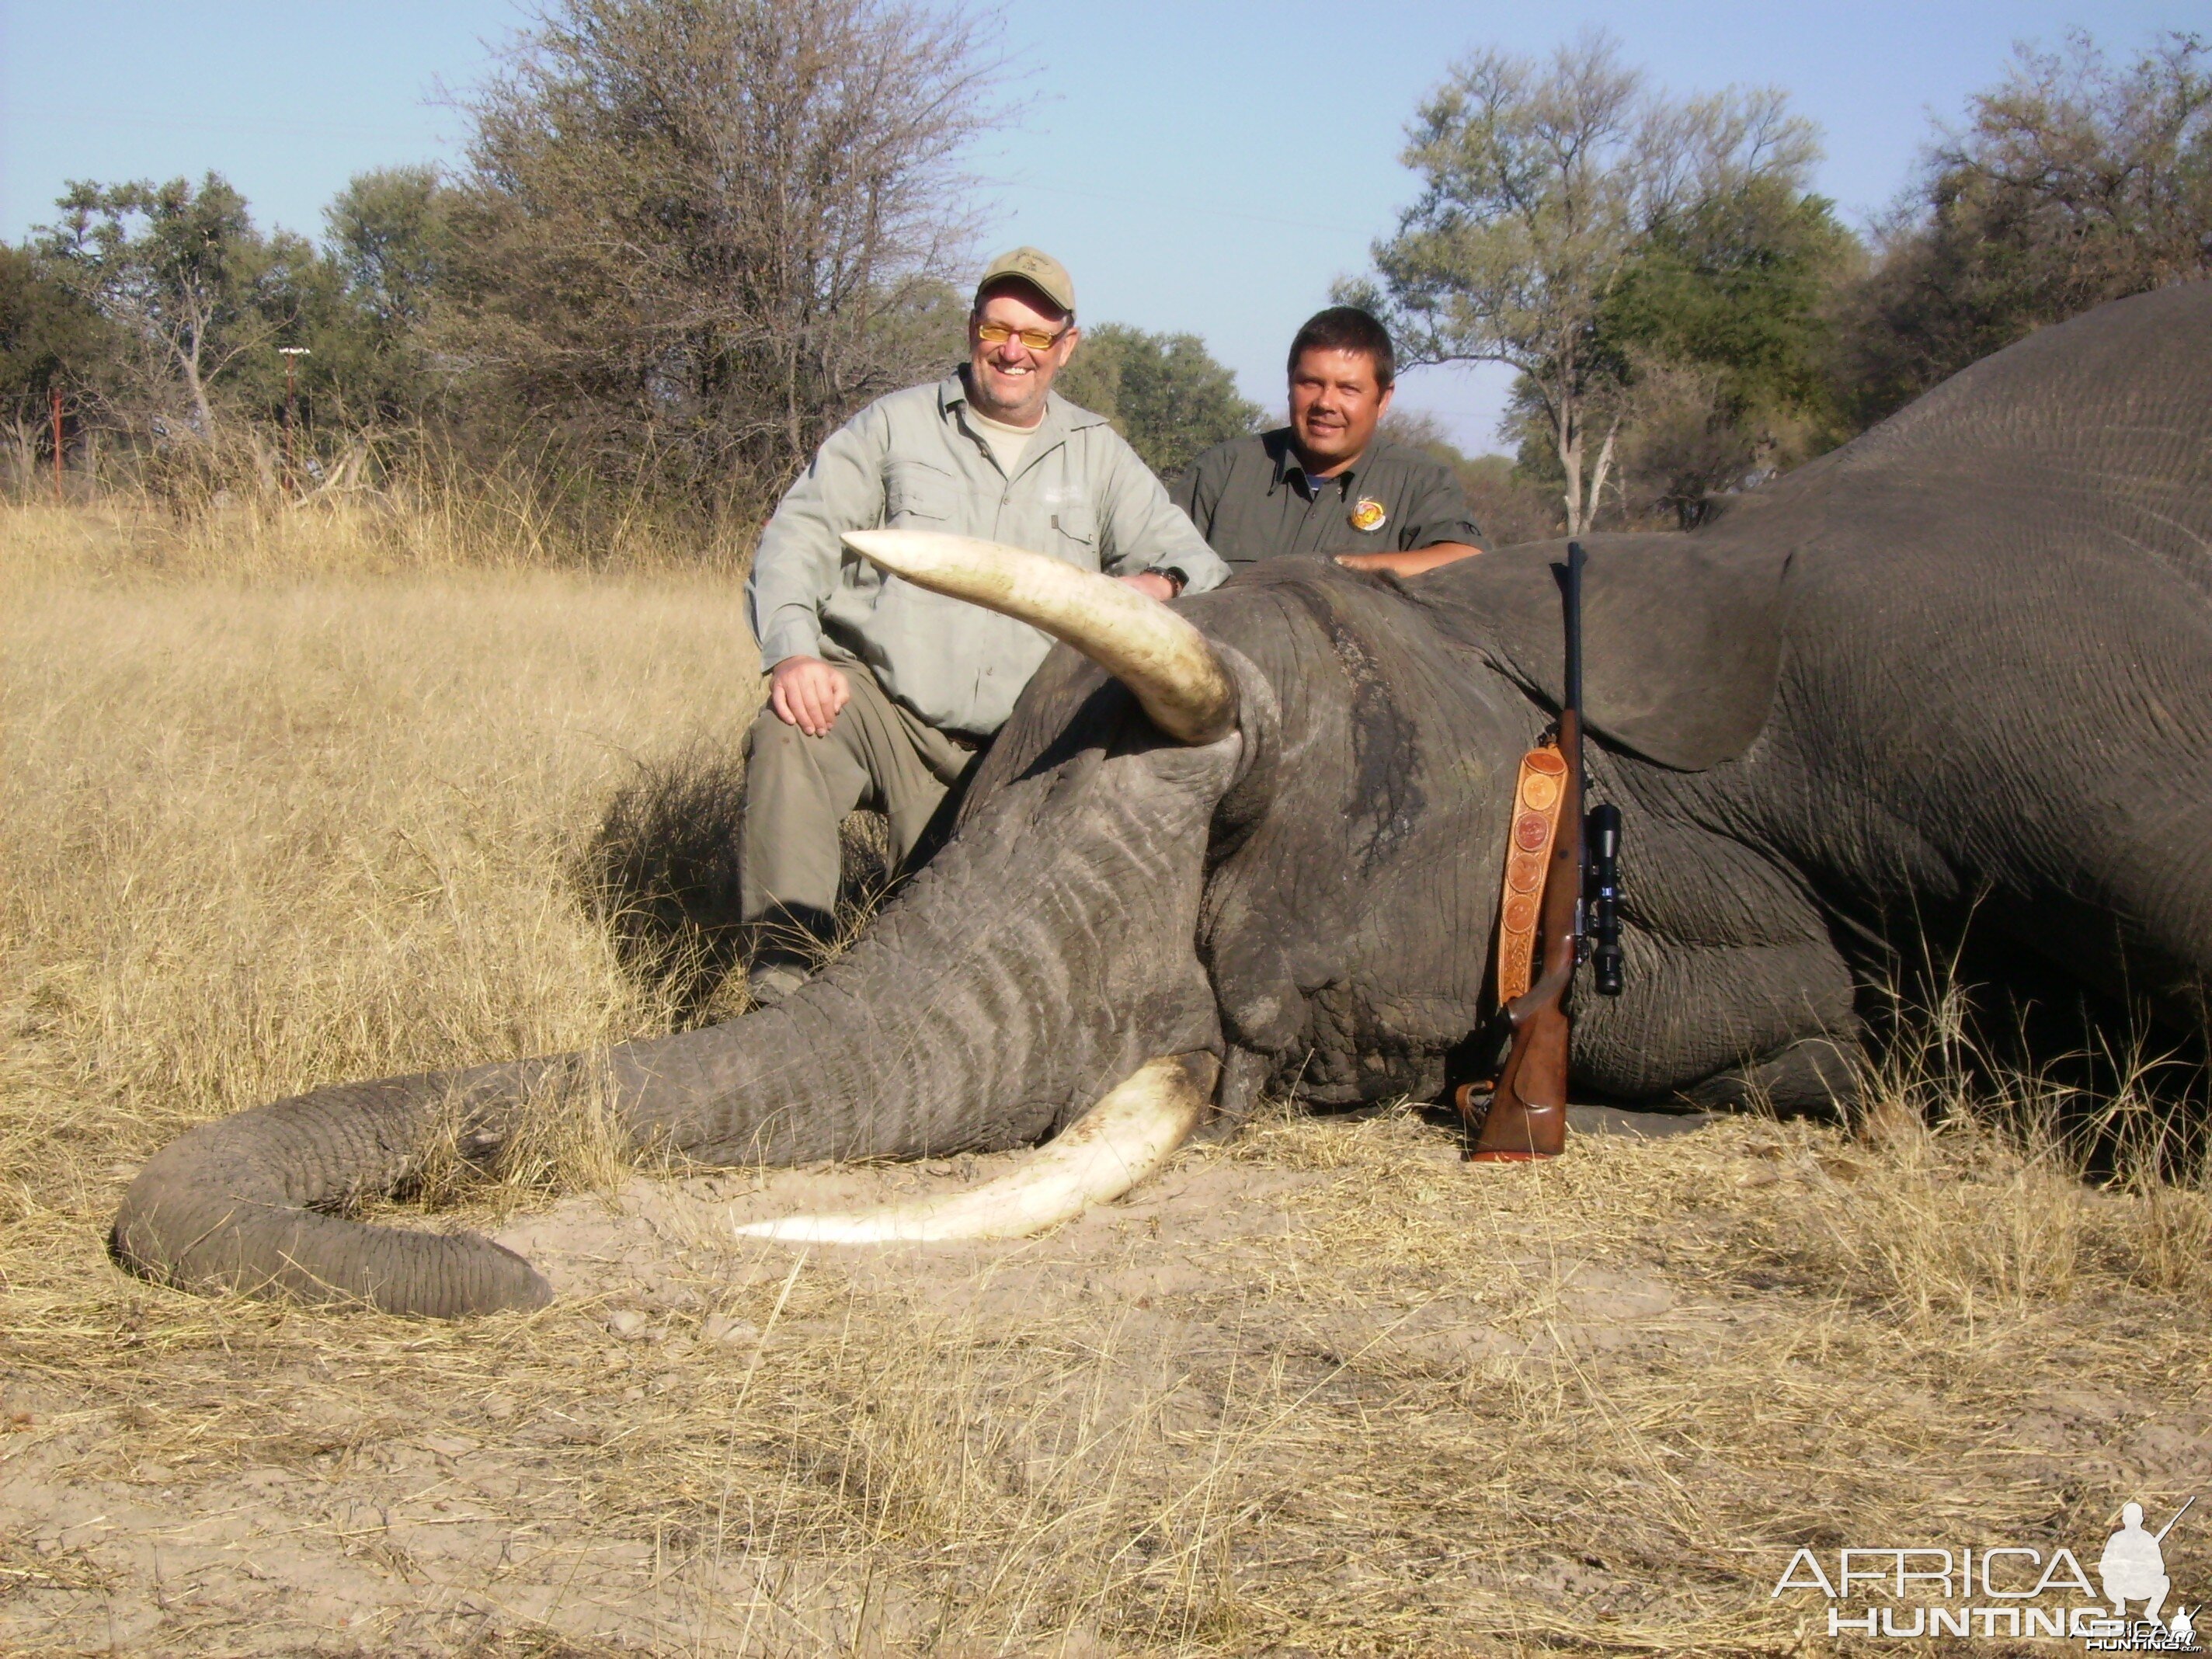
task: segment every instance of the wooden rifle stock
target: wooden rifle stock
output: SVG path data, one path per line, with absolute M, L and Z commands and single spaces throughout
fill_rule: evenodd
M 1540 973 L 1527 992 L 1507 1005 L 1504 1012 L 1512 1033 L 1507 1056 L 1479 1123 L 1474 1115 L 1471 1085 L 1458 1091 L 1458 1103 L 1474 1139 L 1465 1156 L 1471 1161 L 1520 1162 L 1558 1156 L 1565 1148 L 1571 1026 L 1564 1007 L 1579 961 L 1586 869 L 1580 595 L 1583 550 L 1578 542 L 1571 542 L 1563 590 L 1566 648 L 1562 704 L 1557 732 L 1558 747 L 1565 766 L 1557 832 L 1544 882 L 1540 914 Z

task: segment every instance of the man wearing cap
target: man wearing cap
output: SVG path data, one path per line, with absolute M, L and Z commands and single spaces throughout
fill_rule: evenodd
M 904 864 L 947 796 L 1006 719 L 1051 641 L 1031 627 L 894 579 L 842 550 L 842 532 L 889 526 L 980 537 L 1107 572 L 1158 600 L 1217 586 L 1228 573 L 1134 453 L 1106 421 L 1049 391 L 1078 343 L 1073 284 L 1063 265 L 1035 248 L 1022 246 L 994 260 L 979 283 L 968 324 L 969 361 L 947 379 L 881 398 L 830 437 L 778 507 L 757 549 L 747 588 L 748 615 L 770 678 L 769 700 L 750 731 L 739 855 L 740 906 L 752 943 L 751 988 L 756 1003 L 775 1003 L 802 981 L 834 918 L 842 817 L 864 803 L 886 814 L 895 864 Z
M 1445 465 L 1416 448 L 1391 442 L 1377 430 L 1394 393 L 1395 352 L 1387 331 L 1364 309 L 1340 305 L 1316 313 L 1297 332 L 1288 358 L 1290 425 L 1226 442 L 1199 456 L 1170 491 L 1214 550 L 1234 569 L 1264 558 L 1285 554 L 1329 554 L 1349 566 L 1410 575 L 1480 550 L 1480 532 L 1460 483 Z

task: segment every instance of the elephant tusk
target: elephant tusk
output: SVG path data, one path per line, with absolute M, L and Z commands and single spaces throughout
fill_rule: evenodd
M 738 1235 L 805 1243 L 860 1244 L 1015 1237 L 1036 1233 L 1122 1194 L 1151 1176 L 1197 1126 L 1208 1097 L 1180 1058 L 1149 1061 L 1100 1099 L 1079 1120 L 1008 1174 L 963 1192 L 859 1212 L 794 1216 L 738 1226 Z
M 1184 617 L 1109 578 L 1048 556 L 967 537 L 910 530 L 879 529 L 844 532 L 843 542 L 879 567 L 921 587 L 969 601 L 1030 624 L 1082 652 L 1130 689 L 1156 725 L 1182 743 L 1212 743 L 1229 731 L 1236 712 L 1235 684 L 1206 637 Z

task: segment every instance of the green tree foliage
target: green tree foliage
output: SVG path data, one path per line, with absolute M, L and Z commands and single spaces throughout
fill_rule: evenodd
M 29 250 L 0 246 L 0 415 L 18 484 L 29 481 L 41 446 L 50 444 L 50 392 L 61 389 L 73 407 L 96 394 L 115 356 L 117 343 L 103 320 Z
M 2022 50 L 2004 82 L 1972 100 L 1966 125 L 1936 144 L 1917 196 L 1884 228 L 1877 264 L 1845 300 L 1844 395 L 1857 423 L 1871 423 L 1964 367 L 2033 331 L 2108 300 L 2212 272 L 2212 60 L 2200 39 L 2172 35 L 2118 70 L 2087 36 L 2075 35 L 2063 54 Z
M 210 173 L 197 188 L 182 178 L 158 185 L 144 180 L 107 187 L 76 181 L 58 202 L 62 218 L 45 231 L 38 250 L 52 272 L 79 301 L 112 324 L 128 344 L 122 380 L 155 416 L 180 410 L 186 430 L 210 438 L 219 428 L 217 405 L 233 391 L 266 404 L 266 394 L 236 384 L 276 373 L 275 345 L 301 322 L 319 276 L 314 252 L 302 239 L 285 234 L 266 237 L 253 226 L 244 198 L 218 175 Z
M 1594 34 L 1557 53 L 1547 66 L 1497 51 L 1480 52 L 1456 67 L 1418 111 L 1403 160 L 1423 178 L 1423 193 L 1374 253 L 1379 283 L 1362 296 L 1382 307 L 1409 362 L 1491 361 L 1517 369 L 1520 412 L 1547 433 L 1571 533 L 1591 523 L 1616 464 L 1633 374 L 1621 341 L 1606 338 L 1607 310 L 1626 271 L 1670 231 L 1694 243 L 1694 222 L 1717 203 L 1766 185 L 1798 196 L 1816 153 L 1812 133 L 1778 92 L 1732 93 L 1677 102 L 1654 94 L 1606 35 Z
M 1838 435 L 1831 368 L 1834 349 L 1826 303 L 1837 283 L 1862 259 L 1857 240 L 1835 219 L 1831 204 L 1778 176 L 1752 173 L 1658 222 L 1622 267 L 1601 307 L 1595 337 L 1620 377 L 1626 412 L 1620 490 L 1631 518 L 1667 513 L 1686 526 L 1697 522 L 1709 497 L 1759 470 L 1781 470 L 1832 444 Z
M 313 383 L 337 401 L 338 416 L 352 425 L 409 420 L 422 416 L 436 394 L 425 326 L 457 254 L 448 193 L 434 167 L 421 166 L 375 170 L 355 177 L 325 211 L 327 279 L 307 319 Z
M 551 0 L 535 29 L 464 106 L 475 125 L 467 168 L 456 179 L 416 166 L 361 174 L 331 204 L 322 245 L 261 229 L 225 180 L 70 184 L 53 224 L 0 257 L 0 438 L 23 480 L 45 443 L 46 388 L 66 385 L 74 431 L 116 434 L 106 456 L 172 457 L 212 481 L 274 486 L 289 346 L 311 349 L 295 362 L 309 461 L 404 453 L 418 431 L 441 463 L 514 463 L 585 527 L 601 504 L 755 517 L 853 408 L 886 390 L 940 374 L 962 349 L 964 145 L 1000 120 L 988 15 L 884 0 Z M 1806 187 L 1814 137 L 1774 91 L 1663 97 L 1599 33 L 1539 61 L 1480 52 L 1453 69 L 1418 108 L 1404 154 L 1421 194 L 1376 247 L 1373 278 L 1342 290 L 1385 317 L 1407 363 L 1496 361 L 1518 371 L 1507 428 L 1519 459 L 1463 457 L 1431 429 L 1422 438 L 1460 470 L 1492 542 L 1587 528 L 1601 509 L 1629 522 L 1694 522 L 1711 495 L 1816 453 L 2021 335 L 2109 299 L 2212 272 L 2212 47 L 2175 35 L 2121 63 L 2079 36 L 2057 54 L 2029 51 L 1934 144 L 1918 184 L 1867 250 Z M 1162 477 L 1261 418 L 1196 337 L 1107 325 L 1088 332 L 1060 389 L 1110 417 Z
M 325 211 L 328 246 L 352 301 L 381 335 L 396 338 L 419 326 L 428 315 L 431 297 L 454 258 L 453 235 L 447 213 L 448 202 L 435 168 L 418 166 L 378 170 L 356 176 Z
M 924 9 L 885 0 L 559 0 L 467 107 L 476 129 L 449 213 L 454 256 L 434 333 L 439 344 L 519 420 L 552 427 L 570 459 L 605 475 L 646 476 L 695 500 L 750 513 L 769 502 L 832 428 L 866 400 L 943 367 L 939 319 L 963 212 L 957 159 L 969 140 L 997 120 L 981 27 L 956 8 Z
M 1263 411 L 1238 392 L 1232 373 L 1209 355 L 1201 338 L 1188 333 L 1152 333 L 1124 325 L 1109 324 L 1085 330 L 1073 357 L 1054 388 L 1076 404 L 1108 417 L 1157 475 L 1171 480 L 1206 448 L 1257 429 Z
M 1601 312 L 1600 331 L 1619 352 L 1646 351 L 1668 359 L 1711 366 L 1726 376 L 1729 397 L 1737 402 L 1814 408 L 1826 397 L 1829 331 L 1821 307 L 1838 275 L 1850 268 L 1856 246 L 1825 198 L 1798 193 L 1782 180 L 1769 177 L 1747 179 L 1737 189 L 1706 199 L 1657 227 L 1621 271 Z

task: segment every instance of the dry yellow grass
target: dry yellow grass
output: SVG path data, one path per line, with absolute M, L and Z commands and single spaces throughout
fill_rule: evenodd
M 1273 1115 L 1230 1148 L 1194 1150 L 1134 1201 L 1031 1244 L 884 1260 L 741 1249 L 718 1218 L 759 1179 L 681 1171 L 631 1182 L 589 1135 L 556 1125 L 506 1188 L 460 1189 L 419 1224 L 522 1225 L 565 1293 L 545 1314 L 448 1327 L 187 1297 L 121 1278 L 100 1250 L 111 1209 L 140 1158 L 183 1124 L 331 1079 L 586 1044 L 659 1028 L 670 1011 L 627 981 L 573 889 L 575 854 L 635 763 L 733 738 L 758 696 L 733 581 L 418 563 L 375 574 L 350 553 L 183 557 L 143 523 L 19 511 L 0 520 L 6 772 L 0 779 L 0 1649 L 58 1652 L 1275 1653 L 1821 1650 L 1817 1607 L 1768 1592 L 1796 1545 L 2098 1541 L 2124 1498 L 2170 1510 L 2209 1466 L 2212 1212 L 2200 1187 L 2089 1188 L 2049 1152 L 1958 1114 L 1927 1128 L 1926 1080 L 1901 1073 L 1881 1139 L 1744 1119 L 1663 1142 L 1585 1139 L 1554 1168 L 1474 1172 L 1418 1113 L 1330 1121 Z M 2185 1523 L 2168 1553 L 2184 1600 L 2212 1595 L 2211 1534 Z

